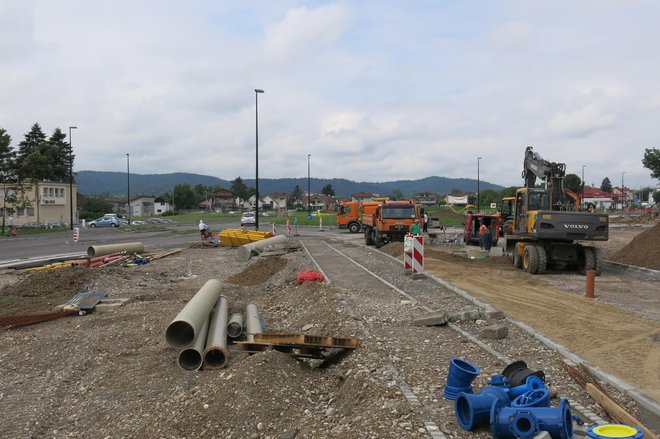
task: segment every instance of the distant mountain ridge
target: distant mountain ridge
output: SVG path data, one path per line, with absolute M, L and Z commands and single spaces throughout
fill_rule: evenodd
M 406 197 L 422 192 L 448 193 L 457 188 L 462 192 L 476 192 L 478 182 L 473 179 L 431 176 L 417 180 L 402 180 L 378 183 L 374 182 L 358 182 L 338 178 L 328 179 L 310 178 L 311 193 L 320 193 L 324 185 L 331 184 L 337 196 L 350 197 L 352 193 L 367 192 L 388 195 L 398 188 Z M 232 182 L 215 177 L 189 173 L 170 173 L 168 174 L 130 174 L 130 188 L 131 196 L 146 195 L 158 195 L 171 192 L 175 185 L 188 183 L 193 187 L 198 184 L 209 186 L 219 186 L 229 190 Z M 128 178 L 127 173 L 103 171 L 80 171 L 75 175 L 79 193 L 94 196 L 105 194 L 113 196 L 122 196 L 127 194 Z M 270 193 L 291 193 L 297 184 L 303 192 L 307 192 L 307 178 L 283 178 L 277 179 L 259 178 L 260 194 L 263 196 Z M 480 180 L 480 190 L 492 189 L 498 191 L 504 187 Z M 254 186 L 254 179 L 243 179 L 246 186 Z

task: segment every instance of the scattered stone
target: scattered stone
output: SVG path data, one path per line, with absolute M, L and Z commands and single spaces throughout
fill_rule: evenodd
M 493 325 L 484 328 L 481 333 L 484 338 L 495 339 L 502 339 L 508 336 L 508 327 L 505 325 Z
M 291 430 L 286 430 L 280 434 L 280 439 L 293 439 L 296 437 L 298 430 L 296 429 L 289 429 Z
M 494 308 L 486 308 L 488 309 L 483 310 L 481 314 L 482 314 L 481 318 L 484 318 L 488 320 L 499 320 L 504 318 L 505 317 L 503 311 L 498 310 Z
M 448 316 L 446 312 L 437 312 L 415 318 L 413 321 L 413 326 L 432 326 L 445 325 L 448 320 Z
M 476 309 L 470 309 L 455 313 L 449 315 L 448 317 L 450 322 L 456 322 L 472 320 L 477 320 L 480 316 L 479 310 L 475 308 Z

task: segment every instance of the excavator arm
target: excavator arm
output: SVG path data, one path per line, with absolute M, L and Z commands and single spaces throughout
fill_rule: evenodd
M 564 181 L 566 166 L 564 163 L 551 162 L 544 159 L 537 153 L 533 151 L 532 146 L 527 146 L 525 151 L 524 166 L 522 176 L 525 181 L 525 188 L 534 188 L 538 178 L 545 182 L 547 189 L 551 192 L 552 200 L 552 210 L 573 210 L 571 204 L 574 204 L 566 198 L 568 197 L 575 199 L 574 195 L 568 194 L 564 186 Z M 575 204 L 579 207 L 579 201 Z

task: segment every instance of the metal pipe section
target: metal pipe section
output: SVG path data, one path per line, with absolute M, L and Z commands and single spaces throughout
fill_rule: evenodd
M 200 369 L 203 363 L 203 353 L 206 342 L 210 320 L 210 313 L 202 326 L 192 345 L 187 348 L 180 351 L 177 360 L 178 365 L 184 370 L 189 371 L 196 371 Z
M 227 326 L 229 306 L 227 298 L 222 294 L 217 300 L 213 314 L 210 322 L 208 335 L 206 341 L 206 347 L 204 351 L 204 367 L 211 369 L 224 367 L 229 357 L 229 352 L 227 349 Z
M 243 333 L 244 324 L 245 320 L 243 315 L 240 313 L 233 313 L 229 318 L 227 326 L 227 334 L 230 338 L 235 339 L 239 338 Z
M 254 342 L 254 334 L 261 333 L 263 332 L 263 327 L 262 322 L 255 304 L 248 304 L 246 310 L 246 314 L 247 318 L 246 322 L 246 326 L 247 342 Z
M 143 243 L 139 242 L 135 242 L 133 243 L 110 244 L 108 245 L 97 245 L 88 247 L 87 252 L 87 257 L 90 258 L 107 255 L 114 253 L 126 252 L 129 253 L 140 253 L 144 252 L 144 247 Z
M 170 346 L 177 348 L 186 348 L 192 343 L 200 332 L 203 324 L 214 304 L 220 295 L 221 287 L 220 281 L 213 279 L 209 279 L 205 284 L 190 300 L 170 324 L 166 331 L 166 339 Z
M 283 244 L 287 242 L 288 238 L 283 235 L 277 235 L 272 237 L 246 244 L 237 248 L 238 256 L 242 261 L 248 261 L 253 254 L 257 254 L 266 250 L 272 246 L 276 246 L 279 244 Z

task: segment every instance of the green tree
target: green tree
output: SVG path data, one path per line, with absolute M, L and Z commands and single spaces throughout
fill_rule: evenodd
M 653 193 L 653 199 L 655 203 L 660 203 L 660 191 L 657 191 Z
M 564 182 L 564 187 L 569 190 L 577 194 L 581 192 L 582 186 L 582 182 L 579 176 L 575 174 L 566 174 Z
M 454 187 L 454 188 L 451 189 L 450 194 L 451 195 L 455 195 L 464 193 L 459 189 Z
M 519 187 L 514 186 L 510 186 L 500 191 L 500 198 L 509 197 L 514 197 L 518 188 Z
M 649 149 L 645 149 L 644 157 L 642 163 L 646 168 L 652 171 L 651 177 L 656 178 L 660 178 L 660 150 L 656 148 L 651 148 Z
M 176 203 L 176 207 L 178 210 L 185 209 L 191 209 L 197 205 L 194 192 L 192 187 L 187 183 L 175 185 L 173 189 L 173 196 Z
M 328 196 L 335 196 L 335 192 L 331 184 L 328 183 L 327 185 L 323 186 L 321 193 Z
M 80 210 L 80 217 L 85 219 L 92 220 L 98 218 L 102 216 L 108 212 L 112 212 L 113 208 L 113 204 L 109 201 L 103 198 L 97 197 L 88 197 L 81 203 Z
M 29 207 L 32 205 L 28 197 L 28 192 L 32 186 L 29 181 L 22 180 L 19 174 L 17 160 L 16 152 L 11 145 L 11 136 L 7 133 L 5 129 L 0 128 L 0 179 L 1 189 L 4 195 L 3 199 L 2 234 L 5 230 L 6 218 L 9 213 L 13 213 L 17 209 Z
M 24 166 L 24 162 L 28 156 L 39 150 L 39 148 L 46 140 L 46 136 L 38 123 L 34 123 L 29 132 L 25 134 L 24 139 L 19 144 L 19 148 L 17 154 L 17 166 L 22 177 L 29 178 L 34 178 L 29 167 Z
M 249 189 L 240 176 L 236 178 L 236 179 L 232 181 L 230 189 L 236 196 L 246 201 L 252 194 L 249 193 Z
M 53 175 L 50 178 L 54 180 L 65 181 L 69 181 L 69 174 L 76 159 L 69 142 L 66 140 L 66 136 L 60 128 L 56 128 L 51 136 L 48 140 L 48 143 L 51 147 L 50 151 L 52 162 Z
M 395 201 L 398 200 L 402 200 L 404 199 L 404 195 L 402 191 L 398 188 L 397 188 L 393 190 L 391 195 L 390 198 Z
M 492 203 L 497 203 L 500 197 L 498 192 L 492 189 L 486 189 L 480 192 L 480 202 L 481 206 L 485 206 L 488 207 Z
M 302 191 L 298 184 L 296 185 L 293 190 L 290 194 L 288 198 L 288 202 L 289 206 L 294 207 L 296 206 L 296 204 L 301 197 L 302 195 Z
M 601 191 L 605 193 L 611 193 L 613 188 L 610 180 L 608 177 L 605 177 L 602 182 L 600 188 Z

